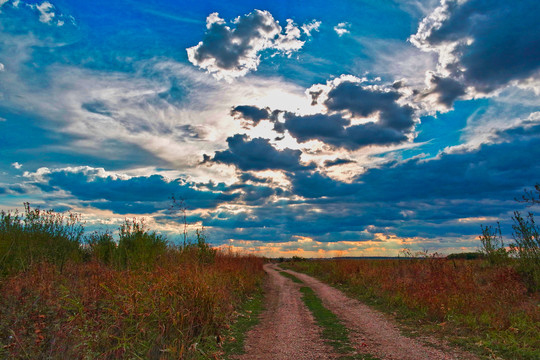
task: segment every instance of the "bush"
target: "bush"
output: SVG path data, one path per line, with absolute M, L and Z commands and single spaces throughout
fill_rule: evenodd
M 118 265 L 118 256 L 117 245 L 112 235 L 108 232 L 100 233 L 96 231 L 88 236 L 87 235 L 86 241 L 90 257 L 98 261 L 108 265 Z
M 119 267 L 126 269 L 130 269 L 141 268 L 148 269 L 152 267 L 160 256 L 164 254 L 167 250 L 167 241 L 165 237 L 154 232 L 150 232 L 142 220 L 133 219 L 133 220 L 126 219 L 124 223 L 120 226 L 120 231 L 117 252 L 118 250 Z
M 42 210 L 38 208 L 32 209 L 29 203 L 24 203 L 24 215 L 17 211 L 11 212 L 0 211 L 0 272 L 4 274 L 27 269 L 37 262 L 47 261 L 56 265 L 62 271 L 67 259 L 81 259 L 82 255 L 80 246 L 84 231 L 84 227 L 80 220 L 80 215 L 70 213 L 66 215 L 57 213 L 52 210 Z
M 501 224 L 497 223 L 497 227 L 489 226 L 485 227 L 481 225 L 482 233 L 479 237 L 481 242 L 481 251 L 486 257 L 489 263 L 493 265 L 502 264 L 507 263 L 509 259 L 508 253 L 505 247 L 502 237 L 501 232 L 500 225 Z
M 540 290 L 540 239 L 539 232 L 540 228 L 535 223 L 533 214 L 529 212 L 525 218 L 516 210 L 513 217 L 514 222 L 513 229 L 513 236 L 515 243 L 510 245 L 512 250 L 516 254 L 518 261 L 518 270 L 526 282 L 530 291 L 536 291 Z
M 469 260 L 474 260 L 486 258 L 484 254 L 480 252 L 465 252 L 463 253 L 457 253 L 449 254 L 446 258 L 446 259 L 451 260 L 456 260 L 460 259 Z

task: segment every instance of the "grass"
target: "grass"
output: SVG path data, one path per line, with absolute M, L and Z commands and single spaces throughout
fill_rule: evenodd
M 539 294 L 527 292 L 527 287 L 515 269 L 509 266 L 489 266 L 482 260 L 449 260 L 438 258 L 424 259 L 374 260 L 325 260 L 294 262 L 284 265 L 298 271 L 307 273 L 343 290 L 348 294 L 378 309 L 395 315 L 400 322 L 410 329 L 409 334 L 416 332 L 427 332 L 436 334 L 477 353 L 489 357 L 494 355 L 509 359 L 540 359 L 540 309 Z
M 83 359 L 105 358 L 110 359 L 190 359 L 213 358 L 223 352 L 219 347 L 243 306 L 255 306 L 264 273 L 262 258 L 240 255 L 211 248 L 205 241 L 203 233 L 197 233 L 197 242 L 180 248 L 170 245 L 164 237 L 149 230 L 138 220 L 125 220 L 116 239 L 108 233 L 84 235 L 84 226 L 76 215 L 65 215 L 30 208 L 27 204 L 24 214 L 0 212 L 0 318 L 0 359 L 70 358 Z
M 264 297 L 263 291 L 259 291 L 242 306 L 238 311 L 236 315 L 236 319 L 232 324 L 228 331 L 224 333 L 224 343 L 222 347 L 225 357 L 228 358 L 234 355 L 239 355 L 244 354 L 244 343 L 247 332 L 259 323 L 259 315 L 264 309 L 263 301 Z
M 338 318 L 338 317 L 324 306 L 321 300 L 310 287 L 302 286 L 299 291 L 303 294 L 302 299 L 305 304 L 313 315 L 317 324 L 322 330 L 322 336 L 328 344 L 332 346 L 337 353 L 342 354 L 339 358 L 344 360 L 348 359 L 377 360 L 369 354 L 357 354 L 355 349 L 352 346 L 349 337 L 349 331 Z M 295 276 L 281 270 L 280 274 L 292 280 L 293 282 L 303 284 L 303 282 Z

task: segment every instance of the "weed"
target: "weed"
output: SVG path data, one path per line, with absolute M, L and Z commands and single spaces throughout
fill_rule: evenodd
M 540 342 L 537 335 L 540 331 L 540 318 L 539 293 L 529 293 L 522 277 L 512 265 L 486 266 L 484 260 L 449 260 L 429 257 L 424 259 L 352 260 L 322 260 L 298 262 L 290 262 L 286 266 L 317 277 L 344 290 L 349 294 L 381 310 L 396 314 L 402 322 L 413 324 L 416 330 L 419 324 L 474 348 L 481 352 L 493 352 L 510 359 L 535 359 L 539 357 Z

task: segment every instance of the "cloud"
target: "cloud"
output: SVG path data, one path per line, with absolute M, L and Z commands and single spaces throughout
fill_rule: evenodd
M 348 164 L 357 162 L 355 161 L 350 159 L 346 159 L 338 158 L 337 159 L 331 160 L 327 160 L 324 162 L 324 166 L 329 167 L 335 166 Z
M 49 1 L 45 1 L 40 4 L 26 4 L 31 8 L 37 10 L 39 13 L 39 21 L 46 24 L 59 26 L 63 26 L 65 22 L 64 16 L 58 16 L 55 12 L 55 7 Z M 55 19 L 59 19 L 55 22 L 54 21 Z
M 12 167 L 18 170 L 19 169 L 21 169 L 23 165 L 18 163 L 19 162 L 15 162 L 11 164 Z
M 256 126 L 260 121 L 265 119 L 269 119 L 271 115 L 269 109 L 262 109 L 255 106 L 243 105 L 238 106 L 234 106 L 231 111 L 231 116 L 232 116 L 238 119 L 242 119 L 247 121 Z
M 254 170 L 266 170 L 273 169 L 290 171 L 305 168 L 300 163 L 300 159 L 301 151 L 289 149 L 279 150 L 275 149 L 267 139 L 260 138 L 250 139 L 245 135 L 237 134 L 227 139 L 229 149 L 222 151 L 216 151 L 213 158 L 205 155 L 205 162 L 211 162 L 234 165 L 241 170 L 245 171 Z
M 310 140 L 317 140 L 333 146 L 352 150 L 371 145 L 385 145 L 396 144 L 406 141 L 414 126 L 414 110 L 410 105 L 398 103 L 402 95 L 394 89 L 364 84 L 362 79 L 346 76 L 328 82 L 326 85 L 315 85 L 306 92 L 312 95 L 313 104 L 321 103 L 323 112 L 317 114 L 301 116 L 291 113 L 286 113 L 283 127 L 288 130 L 290 134 L 300 142 L 306 142 Z
M 425 101 L 428 101 L 430 109 L 443 111 L 452 107 L 455 100 L 466 94 L 464 85 L 460 82 L 452 78 L 439 76 L 432 72 L 428 71 L 427 74 L 427 79 L 428 87 L 418 95 Z
M 102 168 L 94 168 L 86 166 L 57 169 L 40 168 L 34 173 L 26 172 L 25 176 L 32 184 L 49 193 L 61 190 L 69 193 L 84 204 L 100 209 L 113 211 L 120 214 L 130 213 L 135 214 L 159 212 L 167 209 L 170 196 L 174 194 L 176 198 L 183 199 L 192 208 L 212 208 L 225 201 L 233 201 L 238 195 L 216 191 L 199 190 L 196 183 L 189 182 L 181 178 L 173 179 L 168 179 L 161 175 L 139 176 L 130 177 L 125 175 L 107 172 Z
M 308 36 L 312 36 L 312 32 L 315 31 L 319 32 L 319 28 L 322 23 L 321 21 L 313 20 L 311 22 L 304 24 L 301 27 L 302 31 Z
M 420 23 L 417 33 L 410 38 L 411 42 L 422 50 L 437 53 L 439 62 L 437 72 L 431 82 L 432 88 L 427 91 L 438 94 L 442 104 L 449 103 L 463 93 L 455 82 L 459 81 L 471 96 L 484 96 L 513 83 L 526 83 L 539 78 L 540 62 L 540 23 L 537 19 L 537 15 L 540 11 L 540 2 L 533 0 L 524 0 L 517 4 L 503 0 L 495 0 L 491 1 L 479 0 L 460 1 L 456 0 L 442 0 L 440 5 Z M 443 83 L 442 77 L 453 79 L 454 83 Z
M 1 72 L 5 71 L 5 67 L 3 63 L 0 63 L 0 72 Z
M 351 32 L 350 31 L 351 24 L 347 22 L 342 22 L 340 23 L 334 27 L 334 30 L 340 37 Z
M 301 34 L 300 30 L 289 18 L 284 30 L 268 11 L 254 10 L 253 12 L 237 18 L 229 25 L 216 12 L 208 15 L 206 24 L 207 30 L 203 39 L 198 45 L 187 48 L 188 59 L 194 65 L 206 70 L 217 78 L 230 80 L 236 77 L 243 76 L 249 72 L 256 70 L 260 62 L 261 53 L 265 50 L 272 50 L 288 55 L 302 48 L 305 42 L 300 40 Z

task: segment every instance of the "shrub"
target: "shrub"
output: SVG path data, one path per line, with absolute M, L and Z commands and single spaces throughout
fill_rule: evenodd
M 12 212 L 0 211 L 0 269 L 4 274 L 27 269 L 35 263 L 46 261 L 56 265 L 62 271 L 67 259 L 81 259 L 82 255 L 80 247 L 81 241 L 84 231 L 84 227 L 80 220 L 80 215 L 70 213 L 66 215 L 57 213 L 52 210 L 42 210 L 38 208 L 32 209 L 29 203 L 24 203 L 24 215 L 16 211 Z
M 535 224 L 534 216 L 530 211 L 525 218 L 516 210 L 513 217 L 514 222 L 513 229 L 513 236 L 515 243 L 510 245 L 513 252 L 517 255 L 518 263 L 517 269 L 523 277 L 527 284 L 530 291 L 536 291 L 540 290 L 540 230 L 539 226 Z
M 497 227 L 489 226 L 485 227 L 481 225 L 482 233 L 479 237 L 481 244 L 481 251 L 485 254 L 487 259 L 489 263 L 494 265 L 506 263 L 509 259 L 508 254 L 503 241 L 501 233 L 500 225 L 501 224 L 497 223 Z
M 117 245 L 113 237 L 109 232 L 105 232 L 101 233 L 96 231 L 91 234 L 87 236 L 86 241 L 88 248 L 90 256 L 94 259 L 108 265 L 118 265 L 118 256 Z
M 167 241 L 164 236 L 158 234 L 153 231 L 151 233 L 142 220 L 132 219 L 133 220 L 126 219 L 124 223 L 120 226 L 120 231 L 118 245 L 119 266 L 123 268 L 131 268 L 129 269 L 142 268 L 149 269 L 155 263 L 159 256 L 165 253 L 167 249 Z

